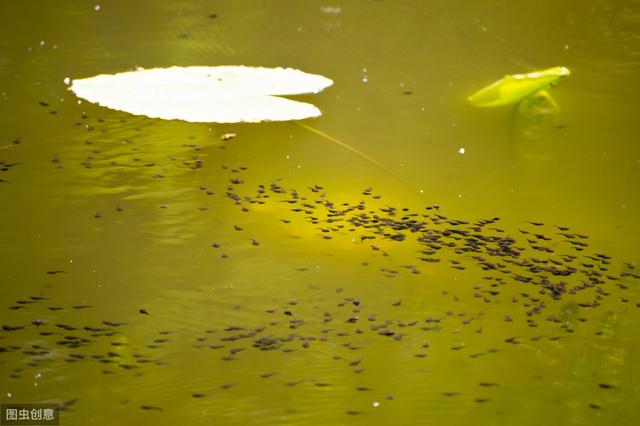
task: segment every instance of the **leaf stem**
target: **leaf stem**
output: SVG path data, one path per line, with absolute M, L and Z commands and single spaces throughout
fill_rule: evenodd
M 365 153 L 350 145 L 345 142 L 307 124 L 297 121 L 292 122 L 306 130 L 317 135 L 326 140 L 338 145 L 343 148 L 355 154 L 384 172 L 400 183 L 411 192 L 416 195 L 420 194 L 415 187 L 410 184 L 395 174 L 384 165 Z

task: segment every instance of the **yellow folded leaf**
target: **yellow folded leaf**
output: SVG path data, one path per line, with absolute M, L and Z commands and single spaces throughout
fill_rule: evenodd
M 523 74 L 518 74 L 508 75 L 486 87 L 480 90 L 468 98 L 469 101 L 472 105 L 480 107 L 488 107 L 506 105 L 516 103 L 544 89 L 570 74 L 569 68 L 563 67 L 555 67 L 549 69 Z

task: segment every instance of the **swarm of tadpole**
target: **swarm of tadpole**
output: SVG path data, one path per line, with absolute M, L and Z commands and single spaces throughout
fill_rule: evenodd
M 395 245 L 410 244 L 416 248 L 415 263 L 379 270 L 383 276 L 392 278 L 404 273 L 419 275 L 438 264 L 447 264 L 455 270 L 475 269 L 482 273 L 483 283 L 473 286 L 473 296 L 488 307 L 505 297 L 523 308 L 528 326 L 535 329 L 546 321 L 554 332 L 526 337 L 505 335 L 501 345 L 505 346 L 544 339 L 556 340 L 575 332 L 571 323 L 558 316 L 558 303 L 570 300 L 584 310 L 597 309 L 607 297 L 617 298 L 619 303 L 640 305 L 625 292 L 633 279 L 640 278 L 639 271 L 631 264 L 623 264 L 621 273 L 608 255 L 590 250 L 587 236 L 564 226 L 530 222 L 511 232 L 498 227 L 499 218 L 465 220 L 446 217 L 438 205 L 429 205 L 420 211 L 380 205 L 383 197 L 369 188 L 362 191 L 363 200 L 353 203 L 331 201 L 325 189 L 320 184 L 298 189 L 286 188 L 282 182 L 269 182 L 250 188 L 243 175 L 247 168 L 222 166 L 229 172 L 226 189 L 221 193 L 200 185 L 201 194 L 226 198 L 244 212 L 250 212 L 253 205 L 271 204 L 276 212 L 291 212 L 316 229 L 320 239 L 347 238 L 361 243 L 361 247 L 381 256 L 391 256 Z M 195 330 L 191 347 L 200 350 L 209 350 L 223 361 L 237 361 L 248 351 L 286 353 L 311 349 L 315 346 L 328 344 L 340 348 L 330 356 L 354 374 L 363 373 L 367 366 L 360 353 L 371 339 L 414 342 L 412 357 L 429 359 L 429 336 L 448 327 L 471 326 L 480 334 L 483 311 L 472 313 L 447 311 L 438 316 L 413 317 L 401 320 L 385 318 L 370 308 L 368 302 L 357 295 L 344 296 L 338 287 L 335 298 L 318 306 L 317 314 L 300 314 L 297 300 L 284 301 L 265 312 L 263 324 L 228 324 L 223 327 Z M 29 370 L 57 362 L 67 363 L 92 362 L 99 366 L 103 374 L 142 374 L 145 368 L 164 366 L 163 349 L 174 343 L 173 330 L 161 330 L 148 342 L 127 342 L 127 329 L 151 324 L 155 317 L 142 307 L 137 313 L 145 322 L 137 322 L 131 318 L 106 319 L 96 324 L 67 323 L 55 319 L 57 310 L 66 312 L 93 308 L 84 304 L 60 306 L 45 291 L 13 302 L 8 307 L 11 311 L 34 312 L 29 323 L 24 315 L 4 322 L 0 335 L 7 343 L 15 334 L 38 335 L 38 343 L 6 344 L 0 347 L 0 354 L 20 354 L 19 363 L 12 368 L 6 362 L 11 380 L 27 379 Z M 333 386 L 328 381 L 302 379 L 284 382 L 289 387 L 304 383 L 318 387 Z M 246 234 L 247 242 L 259 250 L 261 243 L 237 223 L 233 228 L 240 234 Z M 481 351 L 470 350 L 467 356 L 474 358 L 499 352 L 499 346 Z M 210 244 L 225 259 L 224 244 L 217 241 Z M 203 167 L 202 159 L 184 165 L 194 169 Z M 453 352 L 468 348 L 463 343 L 449 346 Z M 146 404 L 140 409 L 163 411 L 161 407 Z M 45 308 L 54 319 L 44 320 L 41 313 Z M 219 390 L 230 389 L 236 383 L 222 383 Z M 611 389 L 615 385 L 599 382 L 600 389 Z M 482 382 L 482 388 L 496 387 L 498 383 Z M 192 393 L 193 398 L 206 397 L 206 391 Z M 478 404 L 490 400 L 483 396 L 473 398 Z M 65 274 L 64 270 L 49 270 L 48 275 Z M 276 375 L 266 371 L 260 377 L 266 380 Z M 391 306 L 402 309 L 402 301 L 397 299 Z M 356 386 L 357 391 L 372 391 L 367 386 Z M 459 392 L 443 392 L 444 397 L 456 396 Z M 0 163 L 7 171 L 14 163 Z M 289 213 L 281 222 L 291 223 Z M 512 316 L 505 316 L 504 321 L 513 322 Z M 350 409 L 348 415 L 363 414 Z M 34 340 L 22 337 L 21 343 Z M 141 162 L 144 167 L 156 166 Z
M 246 167 L 226 168 L 234 174 L 224 196 L 244 211 L 249 211 L 252 204 L 272 203 L 297 214 L 319 230 L 322 239 L 353 237 L 368 248 L 386 257 L 396 244 L 417 244 L 416 264 L 380 270 L 385 276 L 394 277 L 403 269 L 413 274 L 419 274 L 434 263 L 447 262 L 456 270 L 476 268 L 483 272 L 486 284 L 474 287 L 474 296 L 488 304 L 498 300 L 505 286 L 519 286 L 519 297 L 512 300 L 525 308 L 528 326 L 536 328 L 541 320 L 556 324 L 568 334 L 574 331 L 568 323 L 551 314 L 545 316 L 543 312 L 557 301 L 580 294 L 587 294 L 577 304 L 584 309 L 596 309 L 605 297 L 615 294 L 622 303 L 633 303 L 620 291 L 613 292 L 611 286 L 626 291 L 630 278 L 640 278 L 633 264 L 626 264 L 622 273 L 616 275 L 610 271 L 612 259 L 608 255 L 589 251 L 588 237 L 563 226 L 547 226 L 538 222 L 529 222 L 518 231 L 522 238 L 517 239 L 496 226 L 499 217 L 470 221 L 449 218 L 442 214 L 438 206 L 428 206 L 421 213 L 393 207 L 368 208 L 366 200 L 355 203 L 332 203 L 320 185 L 314 185 L 300 191 L 283 187 L 279 182 L 259 185 L 254 193 L 244 195 L 239 189 L 245 182 L 239 175 Z M 194 338 L 193 348 L 215 350 L 223 361 L 236 361 L 247 350 L 294 352 L 328 342 L 339 345 L 344 354 L 332 356 L 356 375 L 366 370 L 361 357 L 349 356 L 365 348 L 361 335 L 398 341 L 418 335 L 422 343 L 412 356 L 427 359 L 430 347 L 424 337 L 439 331 L 449 323 L 460 321 L 463 326 L 470 326 L 485 315 L 448 312 L 439 317 L 409 318 L 403 321 L 384 319 L 366 308 L 366 302 L 357 297 L 339 297 L 336 304 L 321 306 L 322 314 L 316 317 L 299 316 L 296 311 L 297 300 L 289 301 L 266 312 L 272 318 L 264 325 L 231 324 L 221 329 L 205 329 Z M 51 338 L 48 344 L 11 345 L 0 347 L 0 353 L 20 352 L 27 358 L 25 363 L 10 372 L 10 379 L 20 379 L 27 368 L 39 368 L 46 363 L 61 360 L 66 363 L 96 362 L 104 375 L 126 370 L 141 371 L 144 366 L 162 365 L 162 350 L 170 341 L 171 330 L 164 330 L 144 347 L 120 352 L 118 346 L 129 345 L 121 339 L 130 323 L 105 319 L 101 324 L 83 325 L 47 322 L 34 318 L 31 324 L 3 324 L 3 334 L 36 333 L 43 338 Z M 48 297 L 34 296 L 14 302 L 8 309 L 24 310 L 36 304 L 47 304 L 48 311 L 91 309 L 90 305 L 56 306 Z M 324 324 L 319 335 L 304 331 L 306 324 Z M 523 343 L 524 337 L 505 336 L 504 345 Z M 112 350 L 97 352 L 90 348 L 103 340 Z M 473 352 L 468 355 L 475 358 L 497 352 L 497 347 L 484 352 Z M 548 336 L 534 335 L 529 340 L 562 338 L 562 333 Z M 317 380 L 308 383 L 313 386 L 333 386 L 327 382 Z M 381 199 L 368 187 L 362 195 Z M 154 317 L 142 307 L 138 312 L 152 321 Z M 463 343 L 449 347 L 455 352 L 466 348 Z M 160 407 L 145 405 L 141 409 L 162 411 Z M 288 332 L 282 334 L 281 322 L 288 323 Z M 268 371 L 259 377 L 268 379 L 276 374 Z M 295 386 L 305 380 L 285 382 L 286 386 Z M 64 270 L 50 270 L 49 275 L 64 274 Z M 456 396 L 458 392 L 442 392 L 445 397 Z M 220 385 L 222 390 L 232 387 L 233 382 Z M 612 384 L 600 383 L 602 389 L 612 388 Z M 193 397 L 205 397 L 206 393 L 194 392 Z M 490 400 L 483 397 L 473 399 L 478 403 Z M 367 386 L 357 386 L 357 391 L 368 391 Z M 252 245 L 257 246 L 260 242 L 248 237 Z M 221 249 L 220 243 L 214 242 L 212 248 Z M 241 226 L 235 225 L 236 231 L 245 232 Z M 402 306 L 399 299 L 392 306 Z M 480 386 L 498 386 L 491 383 Z
M 625 263 L 623 271 L 619 275 L 610 271 L 611 257 L 606 254 L 588 251 L 587 235 L 571 231 L 570 227 L 555 225 L 548 226 L 540 222 L 528 222 L 518 232 L 523 237 L 519 240 L 494 225 L 501 219 L 497 217 L 472 221 L 449 218 L 441 213 L 438 205 L 427 206 L 423 212 L 412 212 L 407 208 L 385 207 L 370 209 L 365 201 L 335 204 L 329 200 L 322 186 L 315 185 L 306 189 L 312 196 L 301 196 L 298 190 L 285 188 L 279 184 L 259 185 L 254 195 L 239 194 L 236 188 L 242 180 L 234 177 L 225 195 L 246 212 L 251 204 L 278 203 L 283 202 L 291 206 L 290 211 L 302 215 L 306 221 L 318 227 L 323 239 L 330 239 L 332 234 L 356 234 L 360 242 L 370 242 L 370 249 L 389 255 L 374 242 L 379 241 L 403 242 L 411 238 L 421 246 L 416 260 L 424 264 L 448 261 L 454 269 L 462 270 L 473 267 L 489 272 L 484 278 L 492 282 L 494 288 L 510 282 L 527 283 L 529 290 L 539 294 L 540 303 L 544 299 L 558 300 L 585 290 L 592 290 L 594 298 L 590 303 L 581 302 L 582 307 L 597 307 L 601 299 L 607 295 L 605 289 L 607 284 L 613 284 L 624 291 L 628 287 L 621 280 L 625 278 L 640 278 L 633 264 Z M 404 266 L 416 274 L 421 273 L 417 264 Z M 368 187 L 361 194 L 379 199 Z M 495 296 L 500 290 L 495 290 L 484 296 Z M 231 169 L 236 173 L 241 169 Z

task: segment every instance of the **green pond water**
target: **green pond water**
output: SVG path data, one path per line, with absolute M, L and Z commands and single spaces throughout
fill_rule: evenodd
M 494 425 L 634 425 L 640 423 L 640 340 L 636 329 L 640 316 L 640 145 L 637 141 L 640 130 L 640 2 L 636 1 L 189 1 L 74 1 L 2 1 L 0 13 L 0 401 L 62 403 L 62 424 L 370 425 L 379 424 Z M 388 168 L 392 176 L 354 154 L 293 123 L 223 125 L 154 120 L 78 101 L 63 81 L 143 67 L 236 65 L 288 66 L 331 77 L 336 84 L 317 95 L 296 97 L 319 106 L 324 116 L 303 122 L 364 152 Z M 550 91 L 560 109 L 473 108 L 465 98 L 505 74 L 526 72 L 563 65 L 573 73 Z M 236 139 L 221 141 L 224 133 L 237 133 Z

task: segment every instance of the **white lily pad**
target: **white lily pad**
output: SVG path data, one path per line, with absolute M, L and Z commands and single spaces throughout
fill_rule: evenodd
M 320 75 L 309 74 L 296 69 L 237 66 L 206 67 L 202 66 L 180 67 L 175 66 L 168 68 L 142 69 L 110 75 L 104 74 L 89 78 L 74 80 L 69 88 L 79 97 L 102 106 L 139 115 L 170 120 L 175 119 L 191 122 L 212 122 L 225 123 L 297 120 L 320 116 L 322 112 L 313 105 L 276 96 L 317 93 L 333 84 L 332 80 Z

